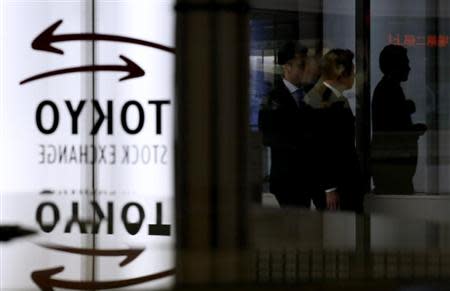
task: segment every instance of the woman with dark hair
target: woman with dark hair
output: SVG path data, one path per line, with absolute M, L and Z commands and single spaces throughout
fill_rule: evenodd
M 379 61 L 380 69 L 384 75 L 375 89 L 372 101 L 372 117 L 373 133 L 371 158 L 372 162 L 372 175 L 375 188 L 374 192 L 378 194 L 414 194 L 413 180 L 416 170 L 418 151 L 417 141 L 420 135 L 424 134 L 427 128 L 425 124 L 413 124 L 411 116 L 415 111 L 415 103 L 411 100 L 406 99 L 400 83 L 408 80 L 410 69 L 406 48 L 398 45 L 387 45 L 380 54 Z

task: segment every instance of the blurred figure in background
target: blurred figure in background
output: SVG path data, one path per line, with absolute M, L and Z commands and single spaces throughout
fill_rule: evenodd
M 378 194 L 414 194 L 413 179 L 416 171 L 418 151 L 417 143 L 419 136 L 423 135 L 427 129 L 426 124 L 413 124 L 411 116 L 415 111 L 415 102 L 406 98 L 400 83 L 408 80 L 410 69 L 406 48 L 398 45 L 387 45 L 380 54 L 379 61 L 380 69 L 384 75 L 375 89 L 372 101 L 372 114 L 373 136 L 371 149 L 372 173 L 375 188 L 374 192 Z
M 307 59 L 307 49 L 293 42 L 288 42 L 277 53 L 277 63 L 282 67 L 283 73 L 282 78 L 276 81 L 273 89 L 263 101 L 259 113 L 259 127 L 263 134 L 263 144 L 271 149 L 271 161 L 269 185 L 270 193 L 273 193 L 282 207 L 291 206 L 309 208 L 313 199 L 316 208 L 323 208 L 323 197 L 321 197 L 314 181 L 315 177 L 310 169 L 313 162 L 311 152 L 311 132 L 308 124 L 310 108 L 304 102 L 305 89 L 303 80 L 308 79 L 305 71 Z
M 338 49 L 333 49 L 323 56 L 320 64 L 321 70 L 321 78 L 305 98 L 305 102 L 312 108 L 312 131 L 314 135 L 314 151 L 315 161 L 313 170 L 319 178 L 318 182 L 324 198 L 326 208 L 333 211 L 338 209 L 359 212 L 363 212 L 363 197 L 364 193 L 360 168 L 355 145 L 355 119 L 348 101 L 343 92 L 352 88 L 355 76 L 355 70 L 353 62 L 354 55 L 350 50 Z

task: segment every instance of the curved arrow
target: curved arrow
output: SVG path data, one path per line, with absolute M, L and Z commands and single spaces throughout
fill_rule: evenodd
M 71 34 L 67 34 L 55 35 L 54 33 L 56 29 L 60 26 L 63 20 L 59 20 L 46 29 L 34 39 L 31 45 L 33 49 L 38 50 L 54 53 L 61 54 L 65 53 L 61 50 L 52 46 L 52 43 L 56 42 L 73 41 L 78 40 L 91 41 L 95 40 L 110 41 L 123 42 L 141 45 L 150 47 L 172 53 L 175 53 L 175 49 L 156 43 L 133 38 L 126 37 L 113 35 L 91 33 Z
M 45 195 L 49 195 L 54 194 L 54 191 L 49 189 L 45 189 L 43 190 L 38 194 Z
M 30 235 L 38 233 L 37 232 L 37 231 L 25 228 L 21 226 L 17 225 L 0 225 L 0 242 L 4 242 L 21 237 Z
M 130 73 L 118 81 L 120 81 L 140 77 L 145 75 L 145 71 L 135 63 L 129 59 L 122 55 L 120 55 L 120 58 L 125 61 L 126 65 L 95 65 L 76 67 L 63 69 L 52 71 L 47 72 L 30 77 L 20 82 L 20 85 L 43 78 L 49 77 L 62 74 L 78 72 L 99 71 L 122 71 Z
M 134 248 L 126 249 L 109 250 L 89 249 L 83 249 L 63 246 L 46 244 L 39 244 L 40 246 L 45 248 L 63 252 L 75 254 L 95 256 L 127 256 L 119 265 L 124 266 L 128 264 L 137 258 L 146 248 L 140 248 L 132 249 Z
M 54 268 L 45 270 L 36 271 L 31 274 L 31 276 L 36 285 L 43 291 L 53 291 L 53 288 L 60 288 L 80 290 L 98 290 L 118 288 L 134 285 L 140 284 L 162 278 L 176 274 L 174 269 L 152 274 L 146 276 L 138 277 L 130 279 L 114 281 L 105 281 L 101 282 L 89 281 L 80 281 L 82 282 L 60 280 L 50 278 L 54 275 L 63 271 L 65 267 L 62 266 Z

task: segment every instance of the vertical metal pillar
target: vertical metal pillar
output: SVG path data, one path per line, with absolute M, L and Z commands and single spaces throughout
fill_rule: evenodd
M 246 0 L 179 0 L 176 6 L 177 16 L 177 95 L 176 164 L 177 262 L 177 282 L 178 286 L 194 284 L 236 283 L 241 277 L 240 267 L 241 252 L 246 244 L 247 207 L 246 170 L 248 119 L 248 25 Z
M 438 46 L 430 48 L 426 47 L 426 85 L 433 94 L 430 96 L 426 93 L 425 98 L 429 98 L 432 100 L 427 100 L 427 105 L 431 104 L 431 108 L 426 108 L 426 112 L 427 116 L 426 120 L 428 128 L 426 136 L 427 140 L 427 184 L 426 191 L 428 194 L 435 195 L 440 192 L 439 165 L 439 146 L 440 142 L 439 137 L 439 103 L 440 99 L 439 82 L 440 69 L 439 71 L 440 52 Z M 440 33 L 439 17 L 440 11 L 440 4 L 438 0 L 433 0 L 431 1 L 426 1 L 426 19 L 431 19 L 431 22 L 426 22 L 426 31 L 427 35 L 434 35 L 438 36 Z
M 371 115 L 371 104 L 370 100 L 371 93 L 370 70 L 370 0 L 356 0 L 355 22 L 356 36 L 356 123 L 356 144 L 358 153 L 361 160 L 361 165 L 363 172 L 363 177 L 367 191 L 370 189 L 370 166 L 369 161 L 370 157 Z
M 370 19 L 371 15 L 370 4 L 370 0 L 356 0 L 355 22 L 356 36 L 356 132 L 356 140 L 357 150 L 361 161 L 361 165 L 363 172 L 363 177 L 365 185 L 365 189 L 370 190 L 370 141 L 371 119 L 370 108 L 371 104 L 370 99 L 371 92 L 370 79 Z M 354 268 L 356 278 L 367 278 L 370 274 L 370 217 L 366 215 L 356 215 L 356 252 Z

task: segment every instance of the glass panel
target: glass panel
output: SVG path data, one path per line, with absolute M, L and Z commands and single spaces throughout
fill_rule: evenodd
M 100 35 L 111 35 L 116 37 L 116 41 L 96 41 L 95 46 L 95 63 L 99 65 L 115 63 L 122 64 L 125 57 L 142 69 L 144 75 L 120 81 L 128 73 L 96 73 L 95 99 L 105 108 L 109 101 L 112 107 L 111 112 L 113 123 L 112 128 L 113 132 L 108 132 L 104 126 L 96 137 L 97 146 L 106 148 L 106 162 L 97 163 L 95 180 L 98 193 L 96 200 L 106 210 L 108 205 L 112 205 L 114 213 L 114 228 L 110 234 L 103 228 L 96 237 L 96 247 L 100 250 L 118 249 L 123 250 L 131 250 L 136 253 L 137 257 L 125 265 L 122 258 L 97 257 L 97 278 L 99 282 L 114 281 L 121 285 L 120 291 L 133 287 L 132 279 L 137 279 L 139 288 L 150 290 L 171 287 L 174 283 L 173 271 L 175 266 L 174 247 L 174 147 L 173 143 L 174 97 L 174 49 L 175 15 L 173 9 L 174 1 L 159 0 L 137 1 L 117 1 L 101 0 L 95 2 L 95 32 Z M 153 274 L 160 274 L 162 278 L 151 279 Z
M 375 191 L 381 194 L 410 194 L 414 193 L 435 194 L 448 194 L 450 190 L 448 156 L 448 114 L 449 104 L 447 96 L 448 82 L 446 65 L 448 41 L 447 23 L 449 14 L 448 3 L 444 1 L 426 1 L 422 0 L 408 1 L 386 1 L 372 1 L 371 8 L 372 19 L 371 38 L 371 69 L 373 128 L 373 170 Z M 403 80 L 393 81 L 392 73 L 384 73 L 380 70 L 381 52 L 385 48 L 385 59 L 397 54 L 395 48 L 386 48 L 389 45 L 399 45 L 406 49 L 410 70 Z M 391 65 L 401 69 L 401 58 L 404 54 L 400 53 L 400 57 L 394 57 Z
M 266 209 L 254 216 L 252 221 L 256 234 L 254 242 L 257 248 L 254 252 L 255 280 L 260 284 L 301 284 L 307 286 L 312 283 L 331 284 L 350 282 L 354 284 L 362 278 L 366 278 L 361 289 L 371 288 L 372 284 L 377 286 L 372 290 L 377 290 L 384 280 L 406 280 L 410 286 L 427 286 L 425 280 L 434 279 L 435 284 L 439 284 L 438 278 L 448 278 L 450 269 L 448 250 L 450 246 L 449 232 L 449 223 L 394 218 L 390 216 L 372 215 L 366 222 L 367 238 L 361 239 L 358 227 L 355 233 L 354 226 L 359 224 L 361 218 L 352 214 L 340 212 L 304 212 L 292 209 L 285 209 L 284 212 Z M 348 290 L 348 286 L 335 287 L 339 290 Z
M 250 126 L 252 130 L 251 138 L 261 141 L 263 171 L 256 171 L 255 175 L 262 175 L 262 199 L 264 204 L 304 207 L 308 208 L 314 199 L 314 207 L 323 209 L 325 205 L 325 190 L 331 190 L 344 182 L 343 189 L 352 184 L 357 184 L 360 165 L 356 158 L 355 137 L 355 123 L 351 121 L 356 115 L 356 103 L 354 83 L 354 71 L 356 43 L 355 38 L 355 4 L 354 0 L 342 1 L 324 0 L 326 1 L 253 1 L 250 22 Z M 341 112 L 348 121 L 345 125 L 339 126 L 337 132 L 346 132 L 346 138 L 333 136 L 332 126 L 337 123 L 331 120 L 328 125 L 320 118 L 314 121 L 324 111 L 321 104 L 317 109 L 312 106 L 319 92 L 325 90 L 330 83 L 339 88 L 339 103 L 345 104 L 346 109 Z M 332 59 L 339 54 L 345 55 L 348 74 L 346 84 L 331 76 L 320 79 L 322 56 L 327 54 Z M 297 102 L 293 93 L 296 88 L 300 88 L 303 100 Z M 355 200 L 362 200 L 363 193 L 359 190 L 354 190 Z M 327 69 L 336 70 L 330 66 L 339 66 L 332 60 Z M 334 158 L 335 162 L 327 161 L 323 155 Z M 330 170 L 335 172 L 323 179 L 325 173 Z M 341 175 L 338 183 L 331 177 Z M 325 146 L 322 140 L 330 142 L 330 147 Z M 354 210 L 359 201 L 348 208 Z M 345 146 L 342 151 L 334 150 L 341 146 Z M 296 74 L 294 65 L 300 65 Z M 338 163 L 335 157 L 342 157 Z M 289 44 L 294 47 L 290 51 Z M 338 122 L 344 119 L 338 118 Z
M 70 108 L 76 108 L 82 100 L 89 100 L 92 96 L 92 78 L 90 74 L 63 73 L 57 71 L 92 63 L 90 43 L 75 42 L 53 44 L 64 51 L 64 55 L 46 52 L 45 39 L 36 39 L 44 30 L 61 19 L 65 22 L 58 28 L 56 33 L 91 31 L 91 1 L 8 1 L 0 1 L 0 141 L 0 216 L 3 240 L 10 237 L 11 241 L 1 243 L 0 290 L 37 290 L 39 285 L 46 289 L 45 277 L 50 271 L 59 279 L 69 281 L 88 281 L 92 279 L 93 266 L 91 256 L 73 255 L 60 251 L 54 245 L 68 245 L 77 249 L 91 249 L 93 244 L 93 237 L 91 233 L 82 234 L 84 227 L 91 219 L 90 203 L 92 190 L 92 167 L 82 152 L 88 151 L 93 144 L 88 131 L 92 126 L 91 115 L 86 111 L 75 119 L 69 112 Z M 29 229 L 34 235 L 21 238 L 21 234 L 26 234 Z M 36 75 L 36 80 L 28 79 Z
M 397 194 L 446 194 L 448 190 L 446 144 L 448 102 L 445 97 L 447 78 L 445 61 L 449 34 L 445 31 L 450 6 L 444 1 L 325 1 L 254 1 L 250 21 L 250 122 L 252 145 L 260 142 L 259 152 L 263 165 L 261 171 L 253 171 L 259 178 L 261 186 L 250 213 L 251 240 L 256 264 L 256 281 L 266 283 L 323 282 L 328 280 L 389 279 L 435 278 L 435 272 L 447 279 L 449 269 L 447 252 L 449 248 L 448 230 L 450 202 L 447 196 L 401 195 Z M 378 163 L 382 162 L 381 173 L 391 179 L 386 184 L 395 190 L 378 192 L 395 195 L 372 195 L 374 184 L 360 194 L 365 196 L 364 215 L 353 213 L 356 208 L 339 209 L 352 211 L 331 211 L 326 196 L 335 189 L 343 203 L 347 193 L 338 180 L 336 189 L 321 184 L 331 161 L 338 161 L 342 167 L 332 172 L 341 179 L 351 179 L 356 186 L 360 178 L 347 167 L 352 163 L 349 152 L 356 153 L 354 145 L 369 135 L 372 139 L 372 175 L 379 175 Z M 347 116 L 331 119 L 325 114 L 338 114 L 327 106 L 327 96 L 322 93 L 319 105 L 312 102 L 311 96 L 325 80 L 332 94 L 343 93 L 356 120 L 353 126 L 370 119 L 369 113 L 385 122 L 392 112 L 392 122 L 408 123 L 406 128 L 392 123 L 390 132 L 381 138 L 397 142 L 385 149 L 379 142 L 380 126 L 375 124 L 373 134 L 365 131 L 352 140 L 330 122 L 326 126 L 337 129 L 339 134 L 327 133 L 326 138 L 319 140 L 327 146 L 314 144 L 322 151 L 296 151 L 322 133 L 318 128 L 327 131 L 327 127 L 316 127 L 316 106 L 324 110 L 319 117 L 339 123 Z M 358 68 L 368 67 L 370 79 L 365 79 L 365 72 L 355 71 L 359 86 L 370 83 L 372 92 L 364 95 L 362 88 L 353 88 L 333 79 L 327 71 L 332 61 L 327 56 L 335 48 L 348 49 L 354 53 Z M 386 108 L 377 108 L 377 85 L 383 77 L 379 67 L 379 53 L 390 43 L 399 44 L 407 48 L 409 64 L 404 57 L 403 71 L 401 53 L 389 59 L 385 66 L 394 66 L 396 75 L 408 70 L 409 80 L 398 80 L 392 90 L 383 89 L 389 98 Z M 282 60 L 285 44 L 290 41 L 297 44 L 287 63 Z M 321 202 L 310 188 L 301 188 L 298 184 L 310 185 L 311 181 L 320 185 Z M 301 65 L 301 77 L 294 85 L 290 72 L 297 64 Z M 314 112 L 302 108 L 295 92 L 300 86 L 304 91 L 303 103 Z M 323 149 L 347 157 L 322 161 L 321 155 L 331 158 Z M 356 23 L 370 30 L 370 34 L 357 39 L 355 31 L 359 33 L 362 29 Z M 400 109 L 396 109 L 395 92 L 403 98 Z M 316 176 L 301 170 L 305 164 L 309 166 Z M 365 16 L 362 3 L 371 4 Z M 399 76 L 390 74 L 388 81 Z M 290 200 L 286 200 L 283 191 L 288 193 Z M 343 147 L 340 139 L 349 141 Z M 354 129 L 349 121 L 347 130 Z M 368 108 L 357 108 L 366 103 Z M 304 136 L 306 131 L 313 139 Z M 336 146 L 342 151 L 332 151 Z M 370 42 L 370 48 L 363 47 Z
M 0 1 L 0 168 L 1 290 L 28 290 L 61 288 L 88 290 L 116 289 L 121 290 L 141 288 L 146 290 L 170 288 L 174 285 L 175 249 L 174 198 L 174 96 L 175 26 L 174 1 L 163 0 L 133 1 L 7 1 Z

